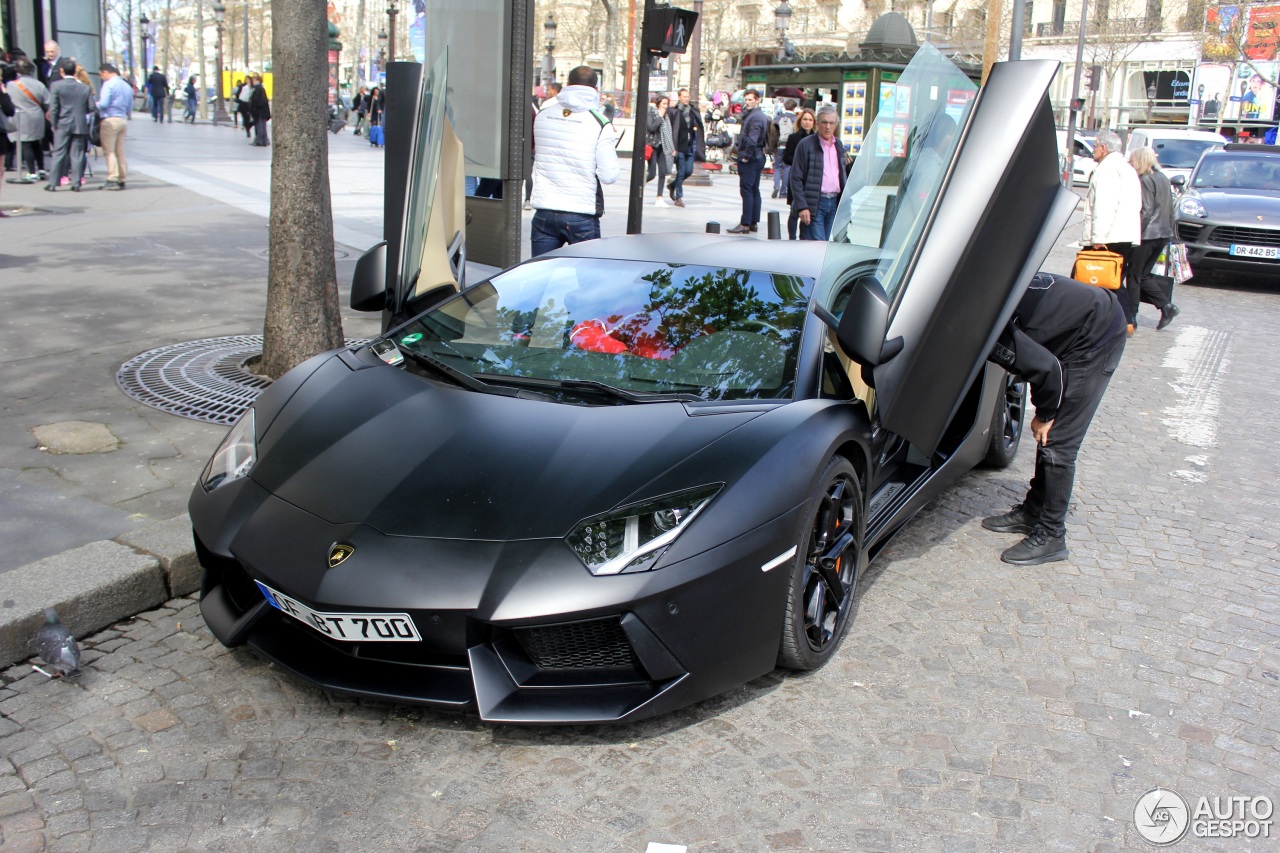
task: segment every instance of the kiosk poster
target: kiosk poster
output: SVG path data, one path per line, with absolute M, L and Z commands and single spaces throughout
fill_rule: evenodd
M 895 89 L 897 88 L 895 84 L 882 82 L 880 86 L 879 101 L 877 115 L 884 115 L 889 116 L 893 114 L 895 99 Z
M 891 145 L 891 156 L 896 157 L 905 157 L 909 130 L 908 124 L 904 122 L 892 124 Z
M 841 140 L 856 153 L 860 151 L 864 136 L 867 86 L 866 81 L 845 81 L 842 93 Z
M 965 90 L 949 89 L 947 93 L 947 101 L 944 111 L 956 122 L 957 126 L 962 125 L 964 113 L 975 96 L 976 92 L 971 90 Z
M 875 142 L 875 156 L 889 158 L 892 154 L 892 149 L 893 127 L 888 121 L 880 121 L 875 124 L 876 137 Z
M 895 85 L 893 114 L 895 118 L 910 118 L 911 114 L 911 86 L 902 84 Z

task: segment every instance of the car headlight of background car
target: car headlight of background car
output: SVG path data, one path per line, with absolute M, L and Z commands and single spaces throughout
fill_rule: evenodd
M 205 467 L 200 478 L 200 483 L 206 492 L 210 492 L 220 486 L 245 476 L 256 461 L 256 433 L 254 408 L 250 407 L 237 423 L 233 426 Z
M 1183 198 L 1178 204 L 1179 212 L 1184 215 L 1200 218 L 1206 218 L 1208 215 L 1206 208 L 1200 199 L 1188 196 Z
M 580 522 L 566 539 L 568 545 L 595 576 L 648 571 L 693 519 L 704 509 L 720 490 L 723 483 L 688 490 L 620 509 Z

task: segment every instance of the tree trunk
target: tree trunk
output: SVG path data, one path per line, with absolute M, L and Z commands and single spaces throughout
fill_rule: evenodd
M 618 2 L 609 0 L 600 0 L 605 12 L 605 43 L 603 69 L 600 89 L 603 93 L 618 90 L 629 90 L 633 89 L 631 81 L 622 81 L 622 85 L 617 84 L 618 39 L 620 27 L 618 17 Z
M 199 68 L 198 93 L 199 115 L 202 121 L 209 118 L 209 109 L 208 98 L 205 93 L 210 81 L 206 66 L 204 31 L 205 22 L 203 10 L 203 0 L 197 0 L 196 22 L 197 55 Z M 220 96 L 221 81 L 215 81 L 215 96 Z
M 312 355 L 343 345 L 336 274 L 328 164 L 328 136 L 324 119 L 327 101 L 327 32 L 326 5 L 323 0 L 296 0 L 272 5 L 272 50 L 274 77 L 274 101 L 271 105 L 272 151 L 269 282 L 262 359 L 255 370 L 275 379 Z

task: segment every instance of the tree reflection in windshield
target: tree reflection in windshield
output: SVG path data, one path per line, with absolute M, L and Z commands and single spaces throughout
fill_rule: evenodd
M 394 338 L 401 346 L 429 353 L 468 373 L 500 374 L 556 380 L 585 379 L 640 393 L 686 392 L 708 400 L 778 398 L 792 394 L 796 356 L 812 281 L 800 277 L 729 268 L 556 257 L 522 265 L 466 291 L 395 333 Z

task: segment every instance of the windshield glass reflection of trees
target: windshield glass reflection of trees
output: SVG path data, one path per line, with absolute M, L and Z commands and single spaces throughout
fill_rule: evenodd
M 1268 156 L 1237 156 L 1227 153 L 1206 154 L 1195 174 L 1194 184 L 1196 188 L 1244 189 L 1251 190 L 1280 190 L 1280 158 Z
M 634 393 L 693 395 L 703 400 L 778 399 L 792 396 L 798 349 L 812 281 L 801 277 L 735 269 L 633 261 L 557 258 L 521 265 L 465 291 L 396 331 L 393 338 L 406 352 L 424 354 L 466 374 L 599 382 Z

